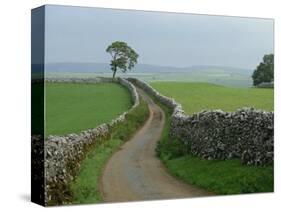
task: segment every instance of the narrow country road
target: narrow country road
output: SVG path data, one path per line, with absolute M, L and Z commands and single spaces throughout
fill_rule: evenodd
M 115 153 L 107 163 L 104 169 L 100 184 L 102 195 L 105 202 L 112 202 L 135 201 L 165 199 L 180 198 L 202 196 L 207 196 L 211 194 L 194 186 L 181 182 L 167 173 L 167 171 L 161 161 L 155 156 L 155 150 L 157 142 L 160 138 L 165 121 L 165 115 L 161 108 L 156 104 L 153 101 L 145 92 L 137 88 L 138 92 L 149 105 L 150 114 L 149 118 L 144 125 L 129 141 L 124 144 L 120 150 Z

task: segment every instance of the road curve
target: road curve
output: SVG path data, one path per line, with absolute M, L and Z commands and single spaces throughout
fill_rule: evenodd
M 163 164 L 155 155 L 155 150 L 158 140 L 160 139 L 165 121 L 165 115 L 163 111 L 145 92 L 140 89 L 137 89 L 139 93 L 148 104 L 149 106 L 150 115 L 148 119 L 141 129 L 128 141 L 110 158 L 105 167 L 100 182 L 100 188 L 104 202 L 113 202 L 136 201 L 148 200 L 165 199 L 181 198 L 213 195 L 206 191 L 182 182 L 168 174 Z

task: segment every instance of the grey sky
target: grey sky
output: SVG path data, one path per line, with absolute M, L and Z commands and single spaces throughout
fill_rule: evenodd
M 207 65 L 230 66 L 244 68 L 255 68 L 265 54 L 273 52 L 273 20 L 267 19 L 247 18 L 215 16 L 152 12 L 121 10 L 103 9 L 96 8 L 53 6 L 46 6 L 45 57 L 47 63 L 62 62 L 108 62 L 110 58 L 105 51 L 106 47 L 114 41 L 118 40 L 125 41 L 140 54 L 139 63 L 182 67 L 196 65 Z

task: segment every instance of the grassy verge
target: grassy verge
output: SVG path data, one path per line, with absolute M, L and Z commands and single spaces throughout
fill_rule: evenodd
M 240 160 L 213 161 L 203 160 L 196 157 L 189 155 L 187 155 L 182 157 L 176 158 L 170 160 L 166 160 L 165 163 L 169 170 L 171 174 L 178 177 L 188 183 L 193 184 L 219 194 L 237 194 L 246 193 L 269 192 L 273 191 L 273 166 L 262 167 L 248 166 L 241 165 Z
M 213 161 L 203 160 L 189 154 L 189 148 L 180 142 L 169 137 L 169 128 L 171 120 L 171 111 L 162 104 L 158 103 L 164 111 L 166 116 L 166 121 L 161 139 L 158 143 L 156 151 L 157 155 L 163 162 L 171 174 L 188 183 L 192 184 L 218 194 L 237 194 L 246 193 L 269 192 L 273 192 L 273 181 L 274 177 L 273 170 L 273 166 L 261 167 L 241 165 L 240 160 L 211 160 Z
M 103 168 L 107 161 L 116 150 L 136 132 L 136 130 L 140 128 L 146 120 L 148 118 L 149 112 L 147 104 L 141 100 L 140 105 L 131 112 L 127 114 L 125 122 L 121 123 L 112 130 L 112 137 L 110 140 L 104 141 L 90 150 L 86 157 L 81 164 L 79 172 L 76 178 L 70 186 L 74 204 L 87 203 L 95 203 L 102 202 L 102 198 L 99 189 L 99 177 L 101 176 Z

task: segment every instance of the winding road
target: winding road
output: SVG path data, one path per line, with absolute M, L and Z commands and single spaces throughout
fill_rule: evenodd
M 181 198 L 214 195 L 206 191 L 182 182 L 168 174 L 167 170 L 159 159 L 155 156 L 155 150 L 157 143 L 161 136 L 165 121 L 165 115 L 163 111 L 145 92 L 138 88 L 137 89 L 138 92 L 148 104 L 150 113 L 150 115 L 148 119 L 141 129 L 128 141 L 110 158 L 105 167 L 100 182 L 101 193 L 105 202 L 113 202 L 136 201 L 149 200 L 164 199 Z

